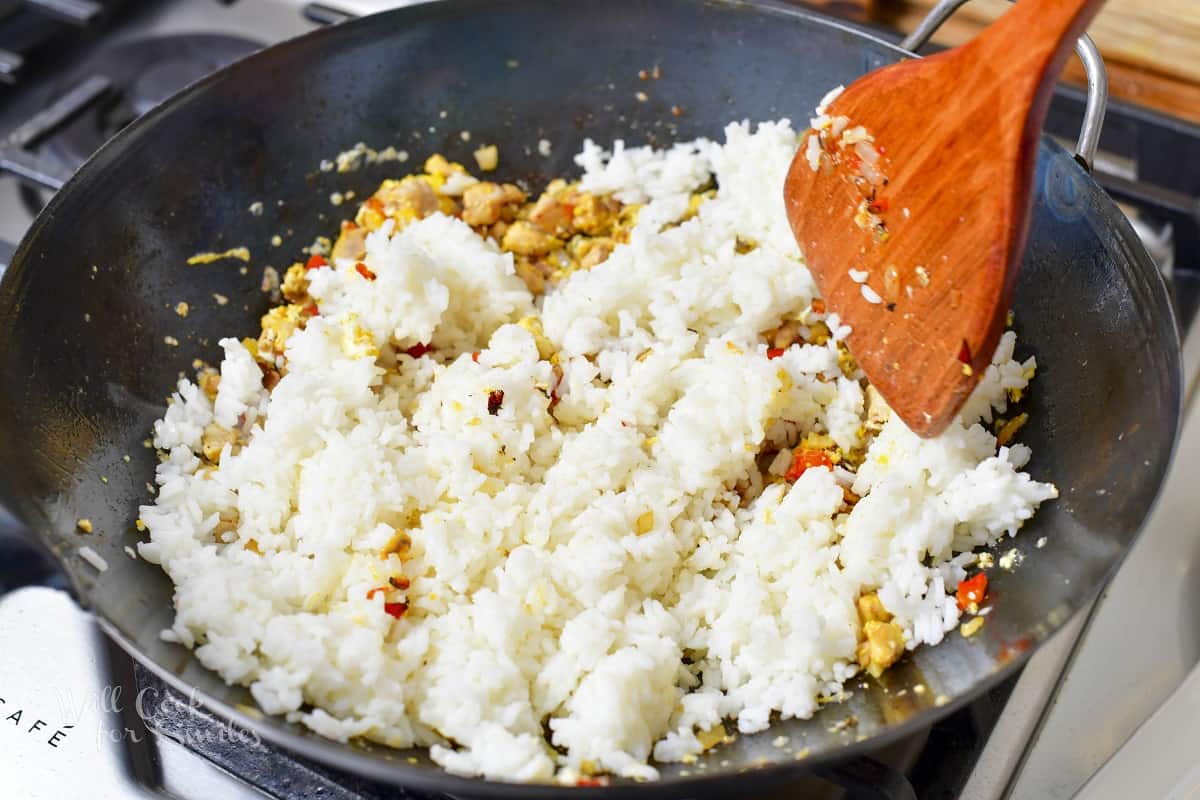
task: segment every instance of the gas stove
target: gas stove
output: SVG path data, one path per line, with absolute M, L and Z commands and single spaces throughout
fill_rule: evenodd
M 1112 758 L 1144 719 L 1163 703 L 1200 657 L 1200 636 L 1179 629 L 1200 596 L 1200 541 L 1192 529 L 1200 504 L 1188 478 L 1200 464 L 1200 420 L 1188 405 L 1178 457 L 1154 516 L 1113 583 L 1093 605 L 1070 621 L 1017 675 L 925 731 L 865 757 L 856 758 L 779 786 L 764 797 L 849 798 L 968 798 L 1035 797 L 1104 796 L 1124 761 Z M 145 671 L 98 631 L 89 616 L 52 588 L 30 588 L 0 598 L 0 749 L 0 791 L 5 797 L 59 798 L 85 784 L 88 798 L 162 797 L 189 798 L 408 798 L 423 800 L 427 795 L 374 784 L 298 757 L 210 714 Z M 318 5 L 294 0 L 176 1 L 20 0 L 0 5 L 0 213 L 0 262 L 56 188 L 108 137 L 184 85 L 249 52 L 317 27 L 406 2 L 335 0 Z M 1186 339 L 1184 357 L 1189 401 L 1200 366 L 1200 334 L 1191 329 L 1200 298 L 1200 129 L 1138 108 L 1110 105 L 1095 177 L 1123 206 L 1172 285 Z M 1047 126 L 1053 135 L 1073 140 L 1083 110 L 1083 94 L 1065 87 L 1056 95 Z

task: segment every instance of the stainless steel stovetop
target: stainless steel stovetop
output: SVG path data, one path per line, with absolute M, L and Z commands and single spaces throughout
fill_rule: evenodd
M 1200 735 L 1200 714 L 1163 712 L 1137 736 L 1138 727 L 1168 698 L 1200 658 L 1200 630 L 1189 623 L 1200 609 L 1200 500 L 1190 478 L 1200 470 L 1200 416 L 1191 402 L 1200 368 L 1200 331 L 1190 331 L 1184 349 L 1187 405 L 1179 451 L 1156 511 L 1117 577 L 1094 605 L 1071 621 L 1033 657 L 1021 674 L 930 730 L 875 755 L 779 788 L 770 797 L 923 797 L 1002 798 L 1129 797 L 1129 787 L 1145 788 L 1141 796 L 1191 795 L 1200 785 L 1185 748 L 1162 747 L 1161 736 L 1192 742 Z M 260 742 L 253 734 L 214 718 L 134 665 L 61 591 L 34 587 L 0 599 L 0 796 L 38 800 L 65 797 L 107 798 L 418 797 L 341 775 Z M 403 0 L 329 0 L 316 9 L 297 0 L 177 0 L 126 4 L 113 25 L 71 52 L 92 51 L 92 61 L 43 72 L 18 75 L 14 89 L 0 89 L 0 138 L 87 76 L 108 71 L 135 85 L 119 111 L 132 117 L 185 81 L 247 50 L 303 33 L 343 13 L 360 14 L 406 4 Z M 1128 110 L 1111 116 L 1102 145 L 1114 151 L 1098 160 L 1111 192 L 1168 208 L 1200 193 L 1200 185 L 1146 188 L 1137 179 L 1170 184 L 1172 160 L 1200 159 L 1200 131 Z M 1185 210 L 1148 216 L 1138 227 L 1174 285 L 1187 330 L 1200 293 L 1200 244 L 1186 222 Z M 12 177 L 0 177 L 0 240 L 18 241 L 46 194 Z M 62 170 L 99 144 L 68 130 L 38 150 Z M 1069 92 L 1058 100 L 1048 125 L 1069 137 L 1077 126 L 1079 98 Z M 135 40 L 207 33 L 203 58 L 172 39 L 157 56 Z M 1176 148 L 1190 140 L 1189 152 L 1159 153 L 1165 136 Z M 1186 688 L 1172 702 L 1181 705 L 1200 693 Z M 1157 755 L 1152 778 L 1146 774 L 1145 752 Z M 8 56 L 0 47 L 0 80 Z

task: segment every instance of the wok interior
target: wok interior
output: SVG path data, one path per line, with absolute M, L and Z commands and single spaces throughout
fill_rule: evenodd
M 470 151 L 483 142 L 500 145 L 500 177 L 532 180 L 577 172 L 571 159 L 584 139 L 664 144 L 701 135 L 718 138 L 726 121 L 788 117 L 801 126 L 826 90 L 900 55 L 891 47 L 792 10 L 678 0 L 525 0 L 516 3 L 450 2 L 403 10 L 338 27 L 259 54 L 188 91 L 104 149 L 36 222 L 0 288 L 0 333 L 4 386 L 0 433 L 8 458 L 0 468 L 0 485 L 11 504 L 63 557 L 82 598 L 144 658 L 226 706 L 250 702 L 247 691 L 226 686 L 180 649 L 157 638 L 171 618 L 171 585 L 158 568 L 122 553 L 140 539 L 132 525 L 157 461 L 143 443 L 175 383 L 197 357 L 217 364 L 219 337 L 254 335 L 267 301 L 258 287 L 264 266 L 286 267 L 317 234 L 331 235 L 352 208 L 331 206 L 330 192 L 353 190 L 365 198 L 381 180 L 415 165 L 387 164 L 344 174 L 320 171 L 319 164 L 358 142 L 406 149 L 415 161 L 435 151 L 470 164 Z M 724 774 L 764 763 L 808 767 L 864 738 L 875 742 L 944 699 L 964 698 L 998 676 L 1092 596 L 1124 555 L 1155 495 L 1174 441 L 1179 396 L 1177 343 L 1165 288 L 1124 220 L 1065 151 L 1047 141 L 1041 147 L 1029 248 L 1014 302 L 1022 355 L 1036 354 L 1039 366 L 1021 439 L 1033 447 L 1032 476 L 1057 482 L 1063 497 L 1047 504 L 1011 545 L 1030 555 L 1018 569 L 989 575 L 996 608 L 979 635 L 968 641 L 952 632 L 940 647 L 921 649 L 864 689 L 854 679 L 848 701 L 827 707 L 811 721 L 786 721 L 711 752 L 687 769 L 694 775 Z M 340 746 L 275 719 L 259 723 L 307 752 L 382 777 L 446 789 L 445 775 L 423 757 L 413 766 L 397 751 Z M 237 260 L 187 267 L 189 255 L 246 245 L 253 257 L 244 275 Z M 71 553 L 82 543 L 95 548 L 111 566 L 100 576 Z M 97 533 L 81 539 L 74 522 L 85 515 Z M 662 78 L 643 83 L 636 73 L 657 65 Z M 664 781 L 677 778 L 681 765 L 665 765 Z M 186 320 L 172 310 L 182 300 L 191 306 Z M 834 723 L 851 716 L 858 722 L 834 733 Z M 785 750 L 770 744 L 781 733 L 791 738 Z M 548 158 L 537 153 L 542 138 L 552 143 Z

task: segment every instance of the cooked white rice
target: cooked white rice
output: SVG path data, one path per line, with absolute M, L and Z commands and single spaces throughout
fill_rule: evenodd
M 166 632 L 229 682 L 247 684 L 261 707 L 336 739 L 362 736 L 394 746 L 429 745 L 436 761 L 458 774 L 541 781 L 594 768 L 647 779 L 657 775 L 647 760 L 674 761 L 703 750 L 696 733 L 730 717 L 744 734 L 766 729 L 772 714 L 806 718 L 856 670 L 857 596 L 875 588 L 912 647 L 938 643 L 960 618 L 952 593 L 975 547 L 1014 533 L 1056 489 L 1019 471 L 1031 455 L 1025 446 L 1001 447 L 981 423 L 1006 407 L 1006 389 L 1025 387 L 1034 363 L 1013 361 L 1014 334 L 1007 333 L 961 419 L 937 439 L 921 440 L 893 416 L 873 441 L 858 472 L 810 468 L 794 484 L 770 483 L 744 508 L 737 487 L 756 480 L 755 454 L 807 431 L 826 432 L 845 450 L 862 443 L 864 389 L 839 371 L 837 345 L 794 345 L 770 360 L 760 334 L 811 303 L 815 289 L 787 225 L 780 188 L 799 139 L 787 122 L 729 125 L 724 145 L 702 141 L 667 150 L 584 148 L 584 188 L 649 202 L 629 242 L 594 270 L 575 273 L 536 303 L 514 271 L 512 259 L 457 220 L 436 214 L 392 236 L 390 223 L 368 237 L 366 262 L 378 281 L 357 280 L 351 262 L 311 273 L 321 313 L 287 342 L 288 372 L 268 396 L 251 353 L 228 338 L 216 403 L 185 379 L 155 431 L 155 445 L 170 452 L 158 470 L 159 496 L 140 513 L 151 535 L 139 553 L 164 568 L 176 585 L 174 625 Z M 202 429 L 213 420 L 248 431 L 249 443 L 208 469 L 198 457 Z M 401 572 L 411 579 L 404 618 L 394 620 L 367 591 Z M 553 417 L 548 410 L 555 377 L 533 334 L 513 322 L 538 314 L 563 373 Z M 693 219 L 664 229 L 712 172 L 721 190 Z M 407 557 L 379 553 L 400 530 L 412 537 Z M 436 356 L 413 359 L 400 351 L 431 340 Z M 851 513 L 842 513 L 843 484 L 862 497 Z M 222 515 L 239 523 L 218 542 L 212 534 Z M 504 390 L 499 414 L 487 413 L 489 392 Z

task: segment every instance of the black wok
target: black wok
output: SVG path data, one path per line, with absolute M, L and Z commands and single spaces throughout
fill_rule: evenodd
M 267 301 L 258 287 L 264 265 L 286 266 L 317 233 L 331 233 L 346 210 L 329 205 L 332 190 L 368 193 L 382 177 L 402 171 L 396 163 L 342 175 L 317 166 L 356 142 L 403 147 L 417 158 L 437 150 L 466 161 L 480 140 L 499 143 L 506 178 L 572 173 L 571 157 L 585 137 L 661 143 L 699 135 L 718 136 L 727 120 L 789 117 L 801 123 L 828 88 L 904 55 L 899 49 L 824 19 L 778 5 L 680 0 L 451 0 L 387 13 L 318 32 L 262 52 L 192 86 L 122 132 L 78 172 L 35 221 L 0 284 L 0 446 L 0 490 L 7 504 L 54 557 L 79 601 L 122 646 L 177 688 L 196 690 L 203 704 L 293 751 L 378 779 L 455 794 L 538 796 L 561 788 L 518 787 L 448 776 L 422 754 L 341 745 L 274 718 L 256 719 L 233 708 L 251 702 L 245 689 L 228 687 L 180 648 L 158 639 L 172 617 L 170 581 L 155 567 L 122 554 L 140 539 L 132 523 L 155 468 L 155 454 L 141 445 L 179 375 L 196 357 L 216 361 L 218 337 L 253 334 Z M 1036 355 L 1040 368 L 1022 437 L 1035 450 L 1030 472 L 1061 487 L 1061 500 L 1047 503 L 1014 543 L 1029 556 L 1015 571 L 992 570 L 993 613 L 979 636 L 918 650 L 875 683 L 806 721 L 790 720 L 711 752 L 682 777 L 679 765 L 665 765 L 659 784 L 616 783 L 608 792 L 703 792 L 775 779 L 871 748 L 950 712 L 1011 673 L 1034 648 L 1095 595 L 1127 552 L 1156 496 L 1172 452 L 1181 398 L 1177 333 L 1164 283 L 1124 218 L 1071 155 L 1047 138 L 1041 143 L 1028 248 L 1014 307 L 1024 353 Z M 186 267 L 189 255 L 240 245 L 254 255 L 245 275 L 235 262 Z M 76 554 L 83 543 L 101 553 L 110 568 L 100 575 Z M 636 72 L 658 64 L 663 77 L 647 85 Z M 85 539 L 75 529 L 78 517 L 90 517 L 96 532 Z M 831 733 L 832 724 L 851 715 L 858 725 Z M 192 306 L 186 321 L 171 310 L 181 300 Z M 781 733 L 791 737 L 787 752 L 770 744 Z M 536 153 L 542 137 L 553 144 L 549 158 Z M 211 302 L 214 291 L 231 298 L 225 307 Z M 261 217 L 247 212 L 257 200 L 266 206 Z M 929 691 L 896 695 L 922 682 Z

